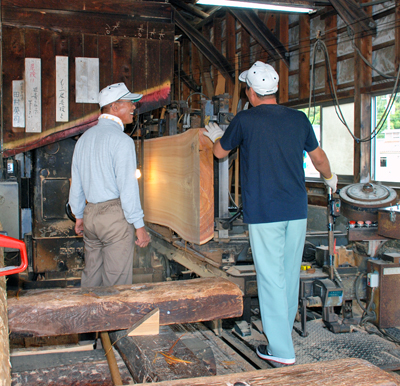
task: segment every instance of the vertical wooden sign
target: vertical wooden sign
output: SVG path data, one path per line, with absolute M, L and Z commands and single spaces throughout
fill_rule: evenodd
M 26 133 L 37 133 L 42 131 L 41 91 L 41 59 L 33 58 L 25 58 L 25 97 L 26 105 L 25 103 L 26 117 Z
M 69 106 L 68 101 L 69 101 L 68 78 L 68 56 L 56 56 L 56 122 L 68 122 L 69 118 Z
M 99 58 L 90 58 L 78 57 L 75 58 L 76 72 L 76 103 L 98 103 L 99 87 Z
M 12 83 L 12 115 L 13 127 L 18 128 L 25 128 L 25 110 L 24 87 L 24 80 L 13 80 Z

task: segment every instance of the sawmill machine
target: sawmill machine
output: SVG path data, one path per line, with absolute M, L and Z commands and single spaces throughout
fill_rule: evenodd
M 378 247 L 391 238 L 400 239 L 400 229 L 394 222 L 398 206 L 392 206 L 397 200 L 397 194 L 393 189 L 380 185 L 368 183 L 349 185 L 341 189 L 338 198 L 333 198 L 331 192 L 328 193 L 328 247 L 316 247 L 316 264 L 304 263 L 300 283 L 300 310 L 303 337 L 308 335 L 306 327 L 307 310 L 318 310 L 327 328 L 334 333 L 349 332 L 352 325 L 369 321 L 381 327 L 394 327 L 398 324 L 399 310 L 395 300 L 395 294 L 400 288 L 400 268 L 399 263 L 400 253 L 382 252 L 378 260 Z M 364 255 L 354 255 L 352 250 L 336 246 L 334 227 L 335 219 L 341 214 L 347 216 L 347 237 L 350 242 L 367 242 L 368 249 Z M 363 311 L 362 319 L 356 319 L 353 310 L 353 304 L 356 300 Z M 361 303 L 361 299 L 366 300 L 366 307 Z

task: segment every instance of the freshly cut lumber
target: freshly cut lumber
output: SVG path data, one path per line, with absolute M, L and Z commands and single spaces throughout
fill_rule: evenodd
M 282 368 L 263 370 L 209 377 L 196 378 L 155 383 L 158 386 L 218 386 L 235 385 L 268 386 L 268 385 L 291 386 L 305 385 L 310 386 L 342 386 L 346 385 L 369 386 L 395 386 L 400 384 L 394 376 L 364 360 L 351 358 L 325 362 L 320 362 L 309 364 L 299 365 Z
M 136 323 L 131 327 L 127 331 L 128 336 L 136 336 L 155 335 L 159 334 L 160 324 L 159 326 L 160 316 L 160 312 L 158 308 L 156 308 Z
M 144 189 L 143 189 L 145 221 L 169 227 L 177 233 L 186 241 L 198 244 L 202 244 L 210 240 L 214 233 L 214 203 L 212 142 L 197 129 L 191 129 L 181 134 L 145 140 L 143 154 L 144 161 L 143 168 Z
M 0 380 L 2 380 L 0 384 L 5 385 L 11 385 L 10 359 L 9 350 L 9 336 L 8 331 L 7 308 L 6 278 L 6 276 L 2 276 L 0 279 Z M 0 248 L 0 267 L 4 267 L 4 248 Z M 2 225 L 0 222 L 0 230 L 3 230 Z
M 211 348 L 203 345 L 201 354 L 206 354 L 202 358 L 199 351 L 194 352 L 186 346 L 182 340 L 172 331 L 170 326 L 161 326 L 159 335 L 153 336 L 139 336 L 131 337 L 127 336 L 125 331 L 110 332 L 110 338 L 125 363 L 135 382 L 140 384 L 144 382 L 154 382 L 166 380 L 184 379 L 196 377 L 202 377 L 215 375 L 215 360 Z M 199 345 L 203 342 L 198 341 Z
M 128 329 L 155 308 L 160 308 L 160 325 L 165 325 L 237 317 L 242 315 L 243 307 L 242 292 L 235 284 L 227 280 L 219 278 L 201 278 L 192 280 L 115 286 L 111 287 L 73 288 L 43 290 L 21 291 L 18 297 L 9 298 L 8 307 L 9 328 L 12 334 L 21 334 L 29 336 L 46 336 L 59 335 Z

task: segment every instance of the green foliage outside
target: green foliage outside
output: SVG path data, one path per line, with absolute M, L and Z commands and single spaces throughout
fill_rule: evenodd
M 400 96 L 397 96 L 389 114 L 386 120 L 383 124 L 383 126 L 380 132 L 376 138 L 385 138 L 383 133 L 385 130 L 400 129 Z M 377 117 L 375 125 L 377 125 L 384 113 L 387 105 L 389 101 L 390 95 L 385 95 L 376 97 Z
M 320 106 L 315 106 L 315 108 L 313 107 L 310 108 L 310 113 L 308 108 L 298 109 L 299 110 L 305 113 L 308 117 L 310 121 L 312 125 L 320 125 L 320 122 L 321 110 Z M 308 116 L 308 112 L 310 115 Z

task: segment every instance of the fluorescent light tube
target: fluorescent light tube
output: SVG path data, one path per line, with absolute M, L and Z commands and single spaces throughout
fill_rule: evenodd
M 198 0 L 197 4 L 234 7 L 246 8 L 261 9 L 275 11 L 288 12 L 305 13 L 309 13 L 315 10 L 311 8 L 298 7 L 294 6 L 286 6 L 273 4 L 269 4 L 258 2 L 241 1 L 231 0 Z

